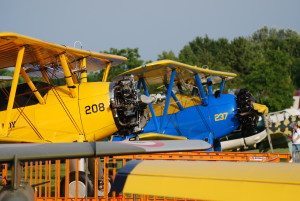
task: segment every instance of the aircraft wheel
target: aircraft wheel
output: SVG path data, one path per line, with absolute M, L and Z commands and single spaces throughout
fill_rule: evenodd
M 104 196 L 104 182 L 102 178 L 100 181 L 99 179 L 98 188 L 98 196 Z M 111 182 L 110 178 L 107 185 L 108 195 L 110 193 L 111 189 Z
M 87 196 L 88 197 L 93 197 L 94 195 L 94 188 L 93 181 L 90 176 L 91 175 L 87 175 L 87 178 L 85 172 L 79 171 L 78 184 L 78 198 L 83 198 Z M 69 181 L 69 196 L 70 198 L 74 198 L 76 194 L 76 176 L 75 172 L 71 172 L 70 174 Z M 65 196 L 65 178 L 63 178 L 60 185 L 61 196 Z M 87 187 L 86 185 L 87 183 Z

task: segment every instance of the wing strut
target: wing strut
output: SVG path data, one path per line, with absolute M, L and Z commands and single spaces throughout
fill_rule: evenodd
M 30 78 L 23 68 L 21 68 L 21 72 L 20 70 L 22 76 L 30 88 L 31 90 L 32 91 L 39 102 L 41 104 L 45 104 L 45 101 L 37 89 L 34 84 L 31 80 Z
M 221 95 L 225 87 L 225 78 L 223 77 L 221 82 L 220 85 L 220 95 Z
M 111 62 L 107 63 L 103 76 L 102 82 L 107 82 L 108 75 L 111 67 Z
M 213 88 L 212 84 L 212 80 L 209 76 L 209 78 L 207 78 L 207 85 L 208 95 L 211 96 L 213 95 Z
M 5 117 L 4 127 L 2 131 L 3 132 L 2 135 L 6 133 L 7 134 L 8 134 L 9 124 L 9 120 L 10 122 L 13 107 L 16 93 L 18 83 L 19 79 L 20 72 L 23 60 L 25 49 L 25 47 L 24 46 L 19 49 L 16 62 L 13 78 L 10 92 L 9 97 L 7 108 L 6 119 Z M 2 130 L 2 126 L 0 126 L 1 128 Z
M 153 106 L 151 102 L 149 105 L 149 107 L 150 111 L 153 119 L 154 119 L 154 123 L 157 131 L 158 129 L 159 131 L 159 127 L 155 112 Z M 145 95 L 149 97 L 150 96 L 146 83 L 144 78 L 140 78 L 139 81 L 138 85 L 140 85 L 140 83 L 142 83 Z
M 72 98 L 75 98 L 76 96 L 75 86 L 72 78 L 71 72 L 68 65 L 66 56 L 64 55 L 66 54 L 63 54 L 59 55 L 60 60 L 62 68 L 63 68 L 64 73 L 66 81 L 68 87 Z
M 171 95 L 174 100 L 176 103 L 180 111 L 184 110 L 183 106 L 182 105 L 178 99 L 173 91 L 171 91 Z
M 208 105 L 208 101 L 206 92 L 205 91 L 202 83 L 198 73 L 194 75 L 197 86 L 199 90 L 199 95 L 201 100 L 202 98 L 203 104 L 204 105 L 206 105 L 204 106 Z
M 87 72 L 86 68 L 87 64 L 86 58 L 83 58 L 80 63 L 80 68 L 82 71 L 80 77 L 80 83 L 86 83 L 87 81 Z
M 167 93 L 166 98 L 165 105 L 163 113 L 163 115 L 160 127 L 160 132 L 164 131 L 162 130 L 164 125 L 164 122 L 168 113 L 168 109 L 170 104 L 171 94 L 175 78 L 176 74 L 176 70 L 174 68 L 171 73 L 170 81 L 167 89 Z

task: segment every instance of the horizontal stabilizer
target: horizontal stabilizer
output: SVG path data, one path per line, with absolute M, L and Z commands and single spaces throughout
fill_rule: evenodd
M 26 144 L 17 143 L 13 144 L 2 144 L 0 147 L 0 162 L 6 162 L 13 161 L 15 157 L 19 160 L 39 160 L 52 159 L 75 158 L 103 156 L 123 155 L 130 154 L 137 154 L 154 153 L 165 152 L 182 151 L 205 150 L 210 148 L 210 144 L 204 141 L 198 140 L 176 140 L 174 141 L 133 141 L 111 142 L 104 142 L 62 143 L 56 143 L 38 144 L 34 143 Z

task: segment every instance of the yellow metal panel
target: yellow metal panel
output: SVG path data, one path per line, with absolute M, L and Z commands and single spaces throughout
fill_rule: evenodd
M 67 86 L 63 86 L 52 88 L 45 96 L 46 103 L 44 105 L 38 104 L 27 106 L 22 110 L 23 115 L 16 109 L 12 109 L 12 116 L 10 124 L 15 126 L 10 129 L 10 135 L 5 137 L 0 137 L 0 141 L 5 142 L 68 142 L 81 141 L 84 133 L 84 140 L 90 141 L 102 139 L 117 131 L 112 112 L 109 106 L 110 101 L 109 96 L 109 83 L 95 82 L 89 82 L 76 85 L 79 91 L 78 98 L 72 98 L 64 92 L 68 90 Z M 3 124 L 2 120 L 8 112 L 5 110 L 0 112 L 0 124 Z M 31 126 L 28 122 L 24 117 L 27 116 L 30 120 Z M 44 138 L 39 137 L 38 133 Z M 37 133 L 34 129 L 38 131 Z
M 79 101 L 80 113 L 82 122 L 86 136 L 88 141 L 99 140 L 104 138 L 108 136 L 117 131 L 117 129 L 114 121 L 112 112 L 110 106 L 109 87 L 109 83 L 105 82 L 90 82 L 86 83 L 82 83 L 79 87 L 80 98 Z
M 63 91 L 69 90 L 67 86 L 62 86 L 53 88 L 47 93 L 46 97 L 47 97 L 45 105 L 40 105 L 28 106 L 35 110 L 36 124 L 37 129 L 42 133 L 45 139 L 52 142 L 69 142 L 78 141 L 79 135 L 83 133 L 78 105 L 78 98 L 72 98 L 67 94 Z M 78 87 L 78 85 L 75 86 Z
M 141 161 L 130 173 L 126 180 L 123 192 L 128 193 L 174 197 L 207 200 L 230 200 L 234 201 L 247 200 L 297 200 L 300 189 L 300 164 L 274 163 L 215 162 L 185 161 Z
M 200 100 L 199 96 L 191 96 L 180 94 L 176 94 L 176 96 L 181 104 L 184 108 L 190 107 L 192 106 L 201 104 L 201 100 Z M 168 114 L 173 114 L 179 111 L 179 109 L 174 99 L 171 99 L 170 101 L 170 105 L 168 109 Z M 164 103 L 155 103 L 153 105 L 155 112 L 156 115 L 159 116 L 163 115 L 164 105 Z M 149 110 L 149 115 L 151 116 L 150 112 Z
M 153 77 L 162 76 L 168 73 L 168 69 L 166 68 L 173 69 L 189 71 L 191 73 L 196 73 L 226 77 L 234 77 L 238 76 L 234 73 L 219 71 L 201 68 L 196 66 L 193 66 L 186 64 L 170 60 L 161 60 L 159 61 L 153 62 L 140 67 L 135 68 L 131 70 L 125 72 L 120 75 L 128 74 L 132 74 L 135 75 L 139 77 L 144 77 L 148 78 L 149 77 Z
M 60 54 L 65 53 L 69 55 L 71 60 L 77 60 L 85 57 L 92 63 L 97 63 L 96 67 L 99 69 L 100 66 L 105 66 L 107 62 L 111 62 L 113 67 L 120 64 L 127 60 L 126 58 L 121 56 L 90 51 L 79 49 L 57 44 L 44 41 L 34 38 L 22 35 L 16 33 L 6 32 L 2 32 L 0 35 L 0 53 L 1 51 L 0 60 L 0 68 L 14 66 L 16 56 L 18 51 L 18 47 L 25 45 L 30 46 L 26 51 L 24 57 L 24 63 L 38 63 L 44 65 L 52 63 L 56 63 L 56 56 Z M 95 69 L 89 69 L 92 70 L 97 70 Z

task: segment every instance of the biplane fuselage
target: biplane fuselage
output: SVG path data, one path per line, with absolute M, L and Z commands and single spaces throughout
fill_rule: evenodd
M 240 125 L 236 117 L 237 111 L 236 97 L 231 94 L 222 94 L 220 97 L 216 98 L 212 95 L 213 96 L 208 96 L 208 100 L 209 104 L 205 106 L 198 104 L 191 105 L 191 106 L 184 104 L 185 99 L 179 98 L 182 102 L 183 108 L 182 110 L 175 109 L 177 106 L 174 101 L 170 103 L 170 107 L 168 111 L 167 120 L 164 125 L 161 126 L 161 133 L 164 133 L 180 137 L 185 137 L 188 139 L 199 139 L 209 141 L 211 136 L 213 138 L 220 138 L 232 132 L 237 129 Z M 154 122 L 154 118 L 150 118 L 150 121 L 146 125 L 144 129 L 145 133 L 153 132 L 157 129 Z M 155 108 L 158 114 L 157 118 L 158 122 L 161 122 L 163 117 L 160 113 L 159 109 Z
M 127 60 L 125 57 L 114 55 L 83 50 L 48 42 L 14 33 L 5 32 L 0 34 L 0 70 L 14 67 L 12 72 L 13 76 L 9 79 L 2 80 L 0 87 L 0 142 L 74 142 L 93 141 L 102 139 L 112 134 L 118 130 L 114 119 L 115 117 L 110 107 L 110 83 L 106 81 L 111 67 L 118 65 Z M 87 72 L 103 69 L 103 75 L 102 82 L 87 82 Z
M 145 93 L 143 94 L 149 97 L 148 105 L 150 116 L 149 120 L 145 125 L 142 132 L 137 136 L 128 136 L 127 138 L 132 139 L 137 138 L 141 140 L 168 139 L 197 139 L 204 140 L 210 143 L 216 150 L 220 150 L 220 138 L 225 136 L 240 128 L 246 132 L 252 132 L 252 129 L 256 127 L 258 111 L 254 106 L 258 106 L 265 111 L 268 111 L 266 106 L 255 103 L 251 94 L 246 90 L 241 90 L 237 96 L 224 93 L 225 82 L 229 79 L 233 78 L 237 75 L 233 73 L 212 70 L 205 68 L 201 68 L 178 62 L 169 60 L 161 60 L 124 72 L 121 76 L 133 74 L 138 81 L 137 88 Z M 162 92 L 165 99 L 161 102 L 155 97 L 162 97 L 162 95 L 153 96 L 149 93 L 151 86 L 156 86 L 160 83 L 166 91 Z M 125 137 L 119 136 L 114 136 L 114 140 L 121 140 Z
M 26 87 L 26 83 L 18 86 L 17 95 L 16 95 L 14 108 L 12 111 L 8 133 L 5 133 L 5 137 L 0 137 L 0 141 L 9 142 L 73 142 L 78 141 L 80 137 L 85 141 L 92 141 L 102 139 L 117 131 L 112 112 L 110 108 L 109 86 L 109 82 L 89 82 L 76 85 L 78 97 L 74 98 L 69 97 L 67 86 L 60 86 L 52 87 L 46 83 L 43 83 L 43 87 L 45 104 L 39 104 L 35 97 L 28 95 L 30 89 Z M 7 104 L 6 98 L 2 96 L 0 119 L 2 125 L 6 115 L 6 110 L 3 110 Z M 34 83 L 38 86 L 38 81 Z

